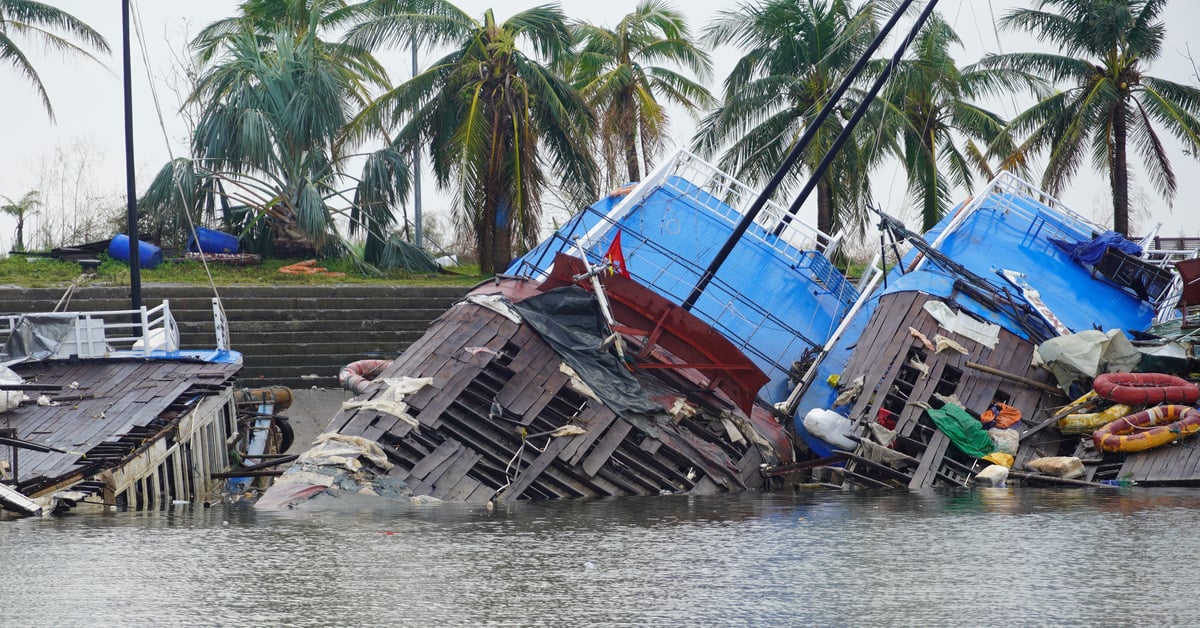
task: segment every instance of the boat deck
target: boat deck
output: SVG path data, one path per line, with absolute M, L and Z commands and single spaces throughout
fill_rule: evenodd
M 39 451 L 23 448 L 17 452 L 17 466 L 8 473 L 15 476 L 17 488 L 27 495 L 34 495 L 68 482 L 116 465 L 160 433 L 178 416 L 204 396 L 228 388 L 240 368 L 239 364 L 137 359 L 121 360 L 86 360 L 30 362 L 11 367 L 28 382 L 45 386 L 60 386 L 60 390 L 43 393 L 58 405 L 26 405 L 0 415 L 0 434 L 61 451 Z

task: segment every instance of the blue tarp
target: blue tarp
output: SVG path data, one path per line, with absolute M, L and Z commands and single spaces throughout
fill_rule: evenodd
M 1108 248 L 1112 247 L 1130 255 L 1139 256 L 1142 252 L 1141 246 L 1127 239 L 1122 235 L 1114 231 L 1106 231 L 1089 241 L 1076 243 L 1055 239 L 1050 240 L 1069 254 L 1073 260 L 1090 265 L 1094 265 L 1100 262 Z

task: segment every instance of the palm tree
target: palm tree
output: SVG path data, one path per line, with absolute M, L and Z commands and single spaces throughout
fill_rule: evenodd
M 322 254 L 345 248 L 334 219 L 336 213 L 348 214 L 353 226 L 367 229 L 367 262 L 379 257 L 395 219 L 392 209 L 406 197 L 409 185 L 407 159 L 390 145 L 368 154 L 353 191 L 343 187 L 355 154 L 347 151 L 349 122 L 367 98 L 362 75 L 329 52 L 312 27 L 297 39 L 290 29 L 275 34 L 272 45 L 263 46 L 260 34 L 247 30 L 233 32 L 223 39 L 224 52 L 199 78 L 192 99 L 199 104 L 200 116 L 192 141 L 192 158 L 179 159 L 163 167 L 141 202 L 148 215 L 186 225 L 187 218 L 178 218 L 181 211 L 212 214 L 218 206 L 224 208 L 226 222 L 248 234 L 252 250 L 268 251 L 277 248 L 310 248 Z
M 40 194 L 37 190 L 30 190 L 16 202 L 5 196 L 0 196 L 6 203 L 0 206 L 0 211 L 17 218 L 15 239 L 14 252 L 25 252 L 24 237 L 25 218 L 29 215 L 36 213 L 37 207 L 41 205 Z
M 980 65 L 993 68 L 1027 68 L 1054 83 L 1067 85 L 1063 90 L 1046 96 L 1011 121 L 1011 129 L 1028 139 L 1018 148 L 1021 155 L 1048 149 L 1049 155 L 1042 182 L 1049 192 L 1058 194 L 1079 169 L 1082 160 L 1090 155 L 1094 168 L 1108 173 L 1112 195 L 1114 231 L 1129 234 L 1128 147 L 1130 141 L 1141 157 L 1152 185 L 1167 201 L 1172 203 L 1178 184 L 1166 150 L 1155 127 L 1160 126 L 1179 139 L 1193 156 L 1200 154 L 1200 89 L 1147 75 L 1150 64 L 1162 54 L 1165 26 L 1159 18 L 1167 0 L 1039 0 L 1036 9 L 1016 9 L 1002 18 L 1001 27 L 1031 31 L 1039 40 L 1051 43 L 1062 53 L 1014 53 L 987 56 Z
M 906 168 L 910 194 L 921 202 L 922 229 L 929 230 L 944 216 L 950 205 L 954 188 L 969 188 L 976 172 L 988 178 L 995 174 L 988 163 L 989 155 L 1011 155 L 1011 141 L 1004 131 L 1006 122 L 1001 116 L 971 102 L 988 96 L 1020 89 L 1040 90 L 1041 82 L 1019 68 L 991 69 L 975 66 L 958 69 L 951 52 L 951 46 L 962 44 L 960 38 L 940 16 L 934 13 L 914 42 L 911 58 L 900 62 L 881 98 L 884 133 L 894 133 L 899 140 L 892 146 Z M 1008 161 L 1002 167 L 1018 167 L 1020 163 Z M 961 148 L 956 142 L 960 137 L 965 141 Z
M 84 46 L 98 52 L 108 54 L 110 50 L 104 38 L 88 25 L 66 12 L 47 4 L 30 0 L 0 0 L 0 61 L 15 68 L 17 72 L 32 83 L 41 98 L 48 116 L 53 120 L 54 114 L 48 93 L 38 73 L 13 37 L 26 37 L 46 48 L 66 54 L 76 54 L 93 60 L 97 60 Z M 71 41 L 68 37 L 81 40 L 82 46 Z
M 537 241 L 542 195 L 553 173 L 571 200 L 595 199 L 596 166 L 586 147 L 594 118 L 580 94 L 552 70 L 570 51 L 573 41 L 563 13 L 552 4 L 525 9 L 499 24 L 489 8 L 478 21 L 445 0 L 392 1 L 375 3 L 375 12 L 348 31 L 346 42 L 371 49 L 387 43 L 398 44 L 448 45 L 453 49 L 406 83 L 382 95 L 359 120 L 367 126 L 405 121 L 395 137 L 407 148 L 427 148 L 439 187 L 456 186 L 456 218 L 460 228 L 474 234 L 482 273 L 501 272 L 511 260 L 514 244 L 525 250 Z M 525 51 L 537 52 L 542 62 Z
M 344 0 L 244 0 L 239 7 L 240 14 L 214 22 L 203 29 L 192 41 L 192 47 L 201 63 L 210 62 L 221 46 L 237 33 L 245 32 L 255 35 L 264 51 L 273 48 L 277 33 L 288 32 L 297 40 L 312 32 L 317 34 L 324 52 L 371 82 L 387 77 L 384 68 L 369 52 L 359 47 L 346 45 L 326 36 L 354 21 L 358 7 L 352 7 Z
M 739 176 L 760 183 L 768 180 L 876 34 L 875 4 L 870 1 L 855 11 L 846 0 L 762 0 L 719 13 L 705 29 L 704 40 L 711 45 L 732 44 L 745 51 L 724 83 L 724 102 L 703 120 L 692 145 L 700 154 L 711 155 L 724 148 L 719 164 Z M 833 165 L 816 186 L 818 210 L 817 227 L 828 234 L 854 216 L 862 216 L 870 193 L 866 168 L 872 157 L 856 141 L 848 142 Z M 809 170 L 814 169 L 838 135 L 846 118 L 835 114 L 827 119 L 801 161 Z M 799 180 L 785 180 L 784 189 L 795 189 Z
M 575 24 L 573 31 L 583 47 L 571 66 L 571 79 L 597 113 L 602 154 L 606 162 L 608 183 L 616 183 L 616 168 L 624 160 L 626 181 L 640 181 L 643 170 L 649 170 L 666 133 L 667 117 L 664 101 L 676 104 L 691 112 L 713 105 L 713 97 L 702 85 L 672 69 L 657 64 L 666 63 L 684 67 L 703 80 L 711 73 L 711 61 L 707 53 L 697 47 L 682 14 L 662 0 L 641 0 L 634 11 L 624 16 L 614 29 L 583 23 Z

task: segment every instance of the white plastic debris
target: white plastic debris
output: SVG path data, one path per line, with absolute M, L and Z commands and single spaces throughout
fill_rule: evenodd
M 858 444 L 846 435 L 852 431 L 853 423 L 847 418 L 831 410 L 816 408 L 807 413 L 803 421 L 803 426 L 809 433 L 827 443 L 842 450 L 853 451 Z

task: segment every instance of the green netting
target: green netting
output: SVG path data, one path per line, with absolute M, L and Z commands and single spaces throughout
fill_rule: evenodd
M 981 422 L 960 407 L 952 404 L 947 404 L 939 409 L 928 408 L 926 411 L 939 429 L 949 437 L 956 447 L 966 454 L 978 458 L 994 452 L 994 444 L 987 432 L 982 426 Z

